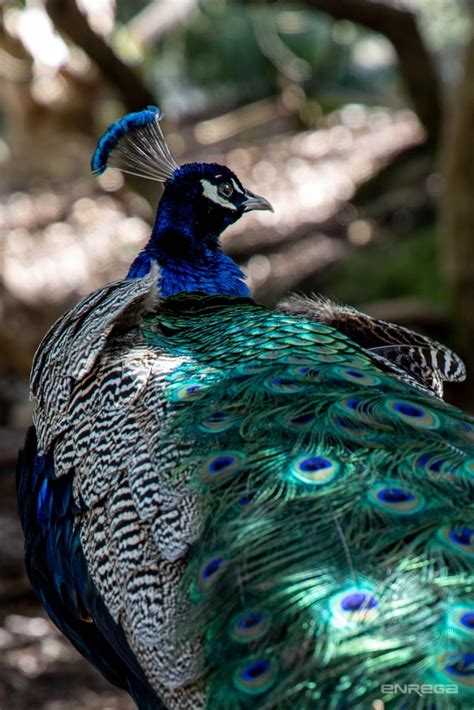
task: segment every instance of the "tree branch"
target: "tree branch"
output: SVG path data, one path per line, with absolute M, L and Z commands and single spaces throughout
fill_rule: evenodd
M 434 62 L 425 45 L 419 30 L 414 13 L 406 8 L 386 4 L 380 0 L 305 0 L 306 4 L 315 10 L 326 13 L 336 20 L 346 20 L 354 22 L 383 35 L 391 42 L 398 56 L 400 74 L 414 109 L 427 132 L 428 138 L 435 141 L 439 138 L 442 121 L 442 111 L 441 88 Z M 271 4 L 276 4 L 279 0 L 267 0 Z
M 85 16 L 77 7 L 75 0 L 46 0 L 45 6 L 46 10 L 57 30 L 67 36 L 75 44 L 80 47 L 97 66 L 106 80 L 119 92 L 127 110 L 132 111 L 141 109 L 148 105 L 156 103 L 156 99 L 133 70 L 118 57 L 102 38 L 91 29 Z

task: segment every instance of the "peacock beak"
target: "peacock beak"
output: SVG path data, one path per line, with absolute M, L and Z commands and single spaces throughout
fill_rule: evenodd
M 254 194 L 249 191 L 246 191 L 247 198 L 243 203 L 244 210 L 245 212 L 253 210 L 268 210 L 274 213 L 274 210 L 270 202 L 263 197 Z

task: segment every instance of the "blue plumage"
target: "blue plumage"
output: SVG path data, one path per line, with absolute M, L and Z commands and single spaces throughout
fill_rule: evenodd
M 139 278 L 147 274 L 154 262 L 160 266 L 159 289 L 164 298 L 182 292 L 196 292 L 241 297 L 250 297 L 244 275 L 232 259 L 224 254 L 219 242 L 220 234 L 250 209 L 272 209 L 267 201 L 245 189 L 235 174 L 226 167 L 215 164 L 204 164 L 192 163 L 181 166 L 165 183 L 165 189 L 158 208 L 150 240 L 132 264 L 127 278 Z

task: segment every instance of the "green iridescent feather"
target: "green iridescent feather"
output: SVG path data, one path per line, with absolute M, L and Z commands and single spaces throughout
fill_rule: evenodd
M 367 708 L 377 698 L 391 708 L 409 707 L 406 697 L 386 689 L 387 684 L 440 684 L 448 691 L 416 698 L 417 708 L 466 708 L 474 706 L 474 518 L 472 490 L 474 466 L 474 423 L 461 412 L 381 371 L 359 347 L 328 325 L 259 308 L 248 301 L 176 298 L 148 317 L 141 332 L 148 345 L 183 358 L 181 366 L 168 375 L 167 393 L 171 413 L 168 437 L 188 444 L 181 468 L 201 501 L 204 523 L 182 583 L 181 602 L 186 618 L 180 638 L 202 638 L 208 683 L 207 705 L 211 708 L 282 707 Z

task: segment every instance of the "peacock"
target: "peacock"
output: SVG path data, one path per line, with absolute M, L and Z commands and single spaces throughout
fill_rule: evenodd
M 271 310 L 253 302 L 242 270 L 219 246 L 221 232 L 251 210 L 272 210 L 269 201 L 249 191 L 229 168 L 216 164 L 177 164 L 162 134 L 159 108 L 149 107 L 115 121 L 100 140 L 91 163 L 95 175 L 112 166 L 165 184 L 149 241 L 130 266 L 128 275 L 88 295 L 53 325 L 36 352 L 30 379 L 35 421 L 18 460 L 17 487 L 29 579 L 48 615 L 79 651 L 113 684 L 128 691 L 141 710 L 163 708 L 174 710 L 276 708 L 334 710 L 377 708 L 465 710 L 474 708 L 474 420 L 442 400 L 442 382 L 464 379 L 463 361 L 438 342 L 320 298 L 290 297 Z

